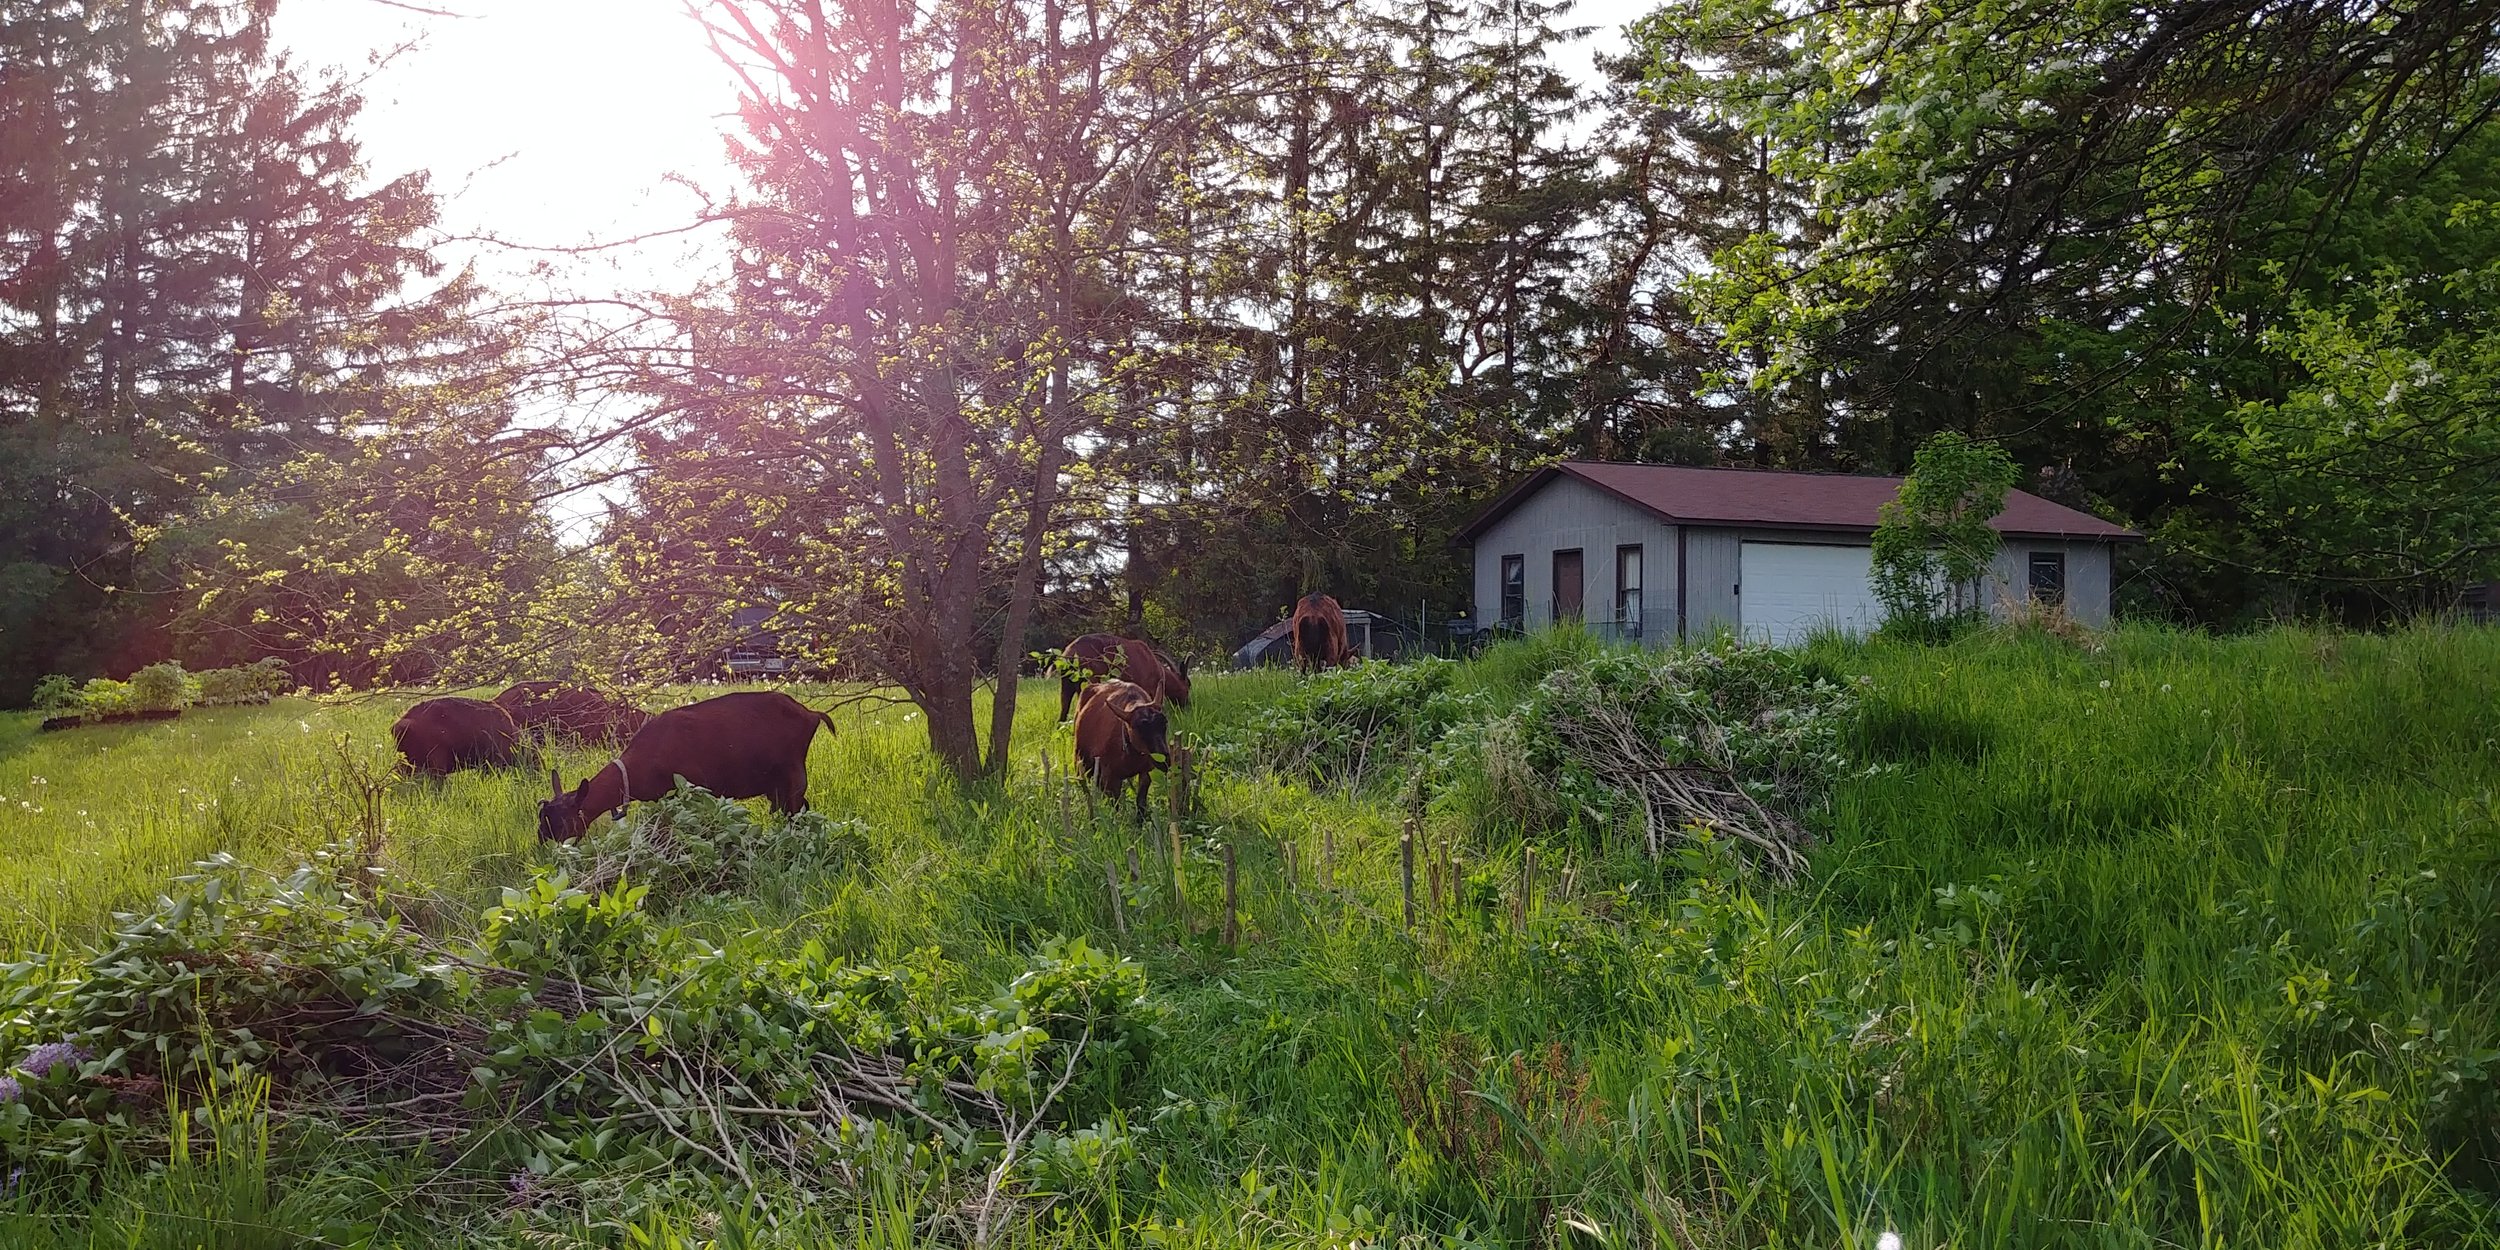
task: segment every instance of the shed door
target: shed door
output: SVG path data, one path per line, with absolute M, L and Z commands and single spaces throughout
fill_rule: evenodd
M 1871 548 L 1864 546 L 1818 545 L 1746 542 L 1741 544 L 1738 592 L 1741 629 L 1747 639 L 1786 645 L 1800 643 L 1817 630 L 1831 629 L 1863 636 L 1881 622 L 1883 611 L 1870 588 Z
M 1555 552 L 1553 558 L 1553 611 L 1555 621 L 1575 621 L 1582 618 L 1584 611 L 1584 582 L 1583 551 L 1575 549 Z

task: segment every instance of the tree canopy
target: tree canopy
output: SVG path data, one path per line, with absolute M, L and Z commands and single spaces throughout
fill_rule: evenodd
M 630 683 L 703 673 L 760 612 L 813 667 L 886 683 L 924 708 L 934 750 L 967 777 L 997 768 L 1010 726 L 975 719 L 982 688 L 1010 691 L 1022 656 L 1090 628 L 1117 628 L 1192 654 L 1230 648 L 1310 589 L 1404 614 L 1463 611 L 1470 581 L 1448 536 L 1506 482 L 1556 456 L 1899 473 L 1941 431 L 2020 470 L 2016 485 L 2134 524 L 2156 540 L 2118 572 L 2127 609 L 2218 626 L 2291 612 L 2372 620 L 2437 607 L 2500 570 L 2500 477 L 2491 408 L 2500 172 L 2494 0 L 2318 4 L 1670 0 L 1631 28 L 1629 52 L 1589 78 L 1566 68 L 1582 30 L 1558 0 L 862 2 L 706 0 L 691 22 L 743 84 L 734 185 L 712 189 L 729 242 L 704 283 L 518 314 L 441 259 L 426 173 L 368 169 L 354 89 L 269 49 L 270 0 L 0 0 L 0 699 L 48 671 L 121 672 L 169 656 L 209 665 L 275 654 L 316 685 L 567 675 Z M 557 522 L 595 492 L 599 516 Z

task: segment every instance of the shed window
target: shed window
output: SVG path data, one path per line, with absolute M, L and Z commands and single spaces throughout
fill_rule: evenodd
M 1501 556 L 1500 623 L 1515 628 L 1521 626 L 1524 613 L 1524 556 L 1516 554 Z
M 2062 606 L 2066 598 L 2066 561 L 2064 552 L 2035 551 L 2030 554 L 2028 580 L 2030 596 L 2033 601 L 2045 606 Z
M 1643 548 L 1639 545 L 1624 545 L 1616 548 L 1615 617 L 1636 638 L 1639 634 L 1643 612 Z

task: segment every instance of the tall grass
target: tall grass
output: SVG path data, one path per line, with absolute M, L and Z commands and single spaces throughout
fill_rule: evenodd
M 1705 850 L 1656 865 L 1548 840 L 1524 930 L 1512 920 L 1521 848 L 1504 813 L 1443 806 L 1423 836 L 1451 846 L 1474 899 L 1401 924 L 1394 803 L 1218 771 L 1182 838 L 1184 900 L 1173 899 L 1168 835 L 1043 785 L 1067 776 L 1054 690 L 1027 692 L 1012 776 L 968 791 L 944 782 L 908 709 L 850 709 L 810 758 L 814 805 L 865 822 L 873 845 L 863 868 L 681 912 L 695 928 L 764 929 L 873 957 L 931 946 L 976 969 L 1002 969 L 1045 936 L 1076 933 L 1144 960 L 1172 1013 L 1166 1042 L 1106 1130 L 1127 1140 L 1125 1160 L 1012 1229 L 1015 1244 L 1137 1246 L 1352 1244 L 1869 1247 L 1889 1229 L 1912 1247 L 2499 1245 L 2500 827 L 2500 633 L 2423 630 L 2385 638 L 2286 632 L 2228 640 L 2129 628 L 2093 650 L 2036 634 L 1971 638 L 1945 647 L 1816 645 L 1814 662 L 1865 684 L 1861 750 L 1877 766 L 1840 789 L 1804 885 L 1767 890 Z M 21 947 L 87 931 L 211 848 L 279 862 L 335 831 L 350 785 L 335 739 L 371 756 L 395 707 L 285 704 L 48 736 L 0 723 L 0 889 Z M 685 1196 L 627 1210 L 582 1187 L 519 1208 L 408 1182 L 375 1228 L 408 1244 L 903 1245 L 951 1237 L 948 1215 L 896 1174 L 863 1192 L 855 1209 L 761 1212 Z M 389 856 L 446 927 L 527 864 L 542 771 L 389 786 Z M 1597 643 L 1558 635 L 1495 649 L 1460 675 L 1498 705 Z M 1295 679 L 1266 672 L 1201 679 L 1181 731 L 1220 735 Z M 338 1191 L 339 1160 L 316 1153 L 282 1159 L 269 1201 Z M 70 1203 L 62 1237 L 128 1222 L 110 1187 Z M 1222 944 L 1220 849 L 1240 862 L 1242 942 Z M 1123 893 L 1117 932 L 1104 867 Z

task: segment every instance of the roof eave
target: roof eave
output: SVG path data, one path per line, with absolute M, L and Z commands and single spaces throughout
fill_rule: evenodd
M 1586 485 L 1676 526 L 1871 535 L 1874 525 L 1722 519 L 1679 516 L 1580 471 L 1577 462 L 1565 460 L 1541 466 L 1477 514 L 1452 537 L 1450 545 L 1472 547 L 1484 531 L 1512 512 L 1553 477 L 1566 474 Z M 2113 534 L 2029 529 L 1999 529 L 2000 537 L 2120 543 L 2145 543 L 2144 535 L 2124 528 Z

